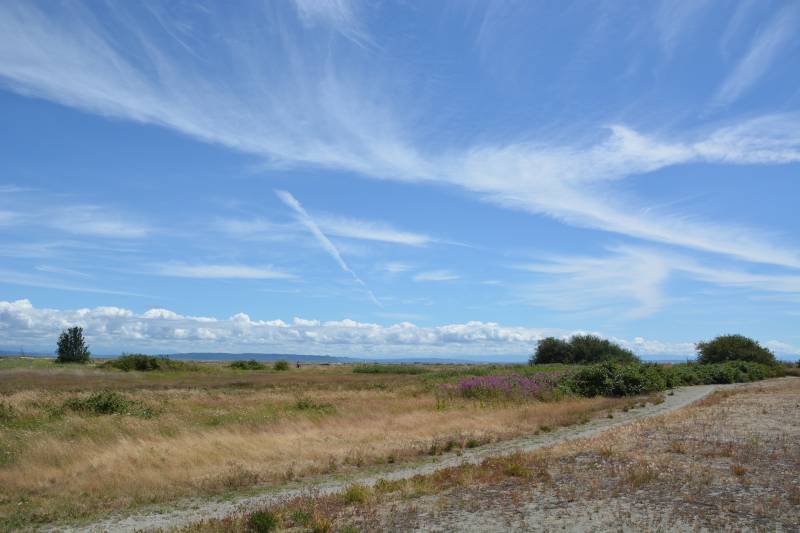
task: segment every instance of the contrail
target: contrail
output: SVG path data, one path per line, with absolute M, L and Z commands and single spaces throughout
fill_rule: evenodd
M 370 289 L 346 263 L 338 250 L 335 246 L 320 229 L 319 227 L 295 197 L 287 191 L 279 190 L 275 190 L 276 196 L 296 213 L 299 219 L 314 236 L 326 252 L 333 258 L 343 271 L 351 275 L 354 280 L 363 288 L 369 297 L 378 307 L 383 308 L 383 306 Z

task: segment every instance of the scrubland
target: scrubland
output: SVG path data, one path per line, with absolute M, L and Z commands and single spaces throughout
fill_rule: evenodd
M 121 512 L 149 504 L 169 504 L 182 498 L 222 496 L 306 477 L 401 461 L 582 422 L 631 405 L 636 399 L 564 396 L 536 388 L 537 397 L 476 396 L 453 394 L 454 382 L 474 374 L 533 374 L 529 368 L 436 366 L 384 368 L 309 365 L 278 372 L 271 366 L 254 370 L 237 370 L 224 363 L 191 363 L 148 372 L 121 371 L 100 363 L 86 366 L 61 366 L 39 359 L 1 358 L 0 363 L 0 529 L 89 520 L 110 511 Z M 538 368 L 536 374 L 563 368 Z

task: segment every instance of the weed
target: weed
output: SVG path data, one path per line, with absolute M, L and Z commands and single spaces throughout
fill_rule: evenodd
M 289 365 L 288 361 L 284 360 L 278 360 L 274 362 L 273 366 L 273 370 L 278 371 L 288 371 L 289 369 Z
M 311 521 L 313 517 L 311 513 L 303 509 L 298 508 L 291 511 L 290 517 L 293 523 L 297 525 L 304 526 L 308 525 Z
M 342 495 L 342 499 L 345 504 L 350 505 L 364 503 L 368 499 L 369 493 L 369 489 L 362 485 L 358 484 L 351 484 Z
M 687 446 L 684 442 L 676 440 L 672 440 L 670 444 L 669 448 L 672 453 L 681 454 L 686 454 L 687 450 Z
M 315 400 L 303 397 L 298 399 L 295 404 L 295 408 L 301 411 L 313 411 L 326 414 L 334 413 L 335 408 L 332 404 L 315 401 Z
M 278 528 L 280 521 L 277 515 L 269 511 L 256 511 L 249 516 L 247 520 L 247 526 L 248 530 L 257 533 L 267 533 L 275 530 Z

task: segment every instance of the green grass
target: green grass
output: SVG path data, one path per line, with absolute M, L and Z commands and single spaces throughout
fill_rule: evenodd
M 420 365 L 385 364 L 360 364 L 354 366 L 352 370 L 354 373 L 373 374 L 408 374 L 413 375 L 431 372 L 431 368 Z

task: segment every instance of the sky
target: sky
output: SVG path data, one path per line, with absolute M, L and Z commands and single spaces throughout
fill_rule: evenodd
M 477 356 L 498 360 L 528 355 L 541 337 L 593 333 L 613 339 L 646 358 L 692 356 L 695 342 L 730 332 L 751 336 L 785 359 L 800 358 L 800 7 L 797 1 L 558 2 L 283 0 L 279 2 L 6 0 L 0 11 L 0 348 L 51 351 L 62 328 L 81 325 L 94 352 L 273 352 L 370 356 Z

